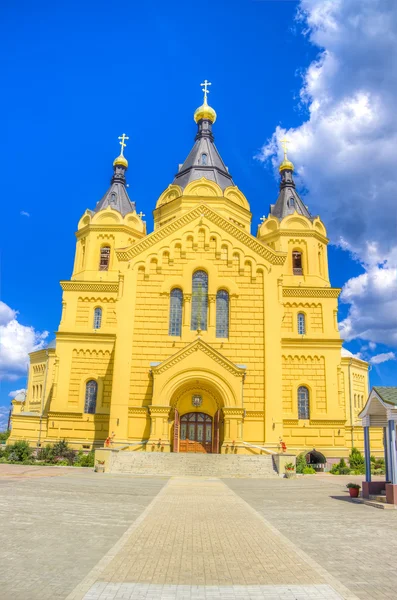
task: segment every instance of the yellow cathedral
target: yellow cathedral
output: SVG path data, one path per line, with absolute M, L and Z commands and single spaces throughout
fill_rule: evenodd
M 337 320 L 339 289 L 331 287 L 328 272 L 326 229 L 319 216 L 313 216 L 298 194 L 293 177 L 294 167 L 287 157 L 285 143 L 278 198 L 253 235 L 249 202 L 234 182 L 215 145 L 213 131 L 217 113 L 207 102 L 208 84 L 204 82 L 204 102 L 193 114 L 198 127 L 193 146 L 171 183 L 158 198 L 154 211 L 154 231 L 147 234 L 145 221 L 128 195 L 126 183 L 127 160 L 124 155 L 127 136 L 120 136 L 121 154 L 114 160 L 111 186 L 93 210 L 86 210 L 78 223 L 74 268 L 70 280 L 61 281 L 63 293 L 61 321 L 54 341 L 45 349 L 31 353 L 27 392 L 13 401 L 11 442 L 25 438 L 33 447 L 65 438 L 72 447 L 87 449 L 109 446 L 136 451 L 191 452 L 249 454 L 287 452 L 293 454 L 316 450 L 327 462 L 348 454 L 352 445 L 363 448 L 363 431 L 357 418 L 368 396 L 368 364 L 343 350 Z M 374 448 L 382 448 L 381 430 L 371 438 Z

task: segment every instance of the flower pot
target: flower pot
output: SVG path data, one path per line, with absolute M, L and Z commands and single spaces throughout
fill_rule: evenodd
M 358 498 L 359 494 L 359 488 L 349 488 L 349 493 L 351 498 Z
M 94 471 L 100 473 L 104 473 L 105 469 L 105 466 L 103 465 L 96 465 Z

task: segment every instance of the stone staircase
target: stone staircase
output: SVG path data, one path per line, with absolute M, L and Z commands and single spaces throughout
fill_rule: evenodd
M 124 474 L 162 476 L 195 476 L 228 477 L 271 478 L 278 476 L 274 466 L 272 456 L 268 455 L 258 455 L 254 456 L 238 455 L 209 454 L 164 453 L 118 451 L 114 453 L 110 462 L 108 472 Z

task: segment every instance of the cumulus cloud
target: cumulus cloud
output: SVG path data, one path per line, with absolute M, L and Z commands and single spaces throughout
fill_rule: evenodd
M 390 360 L 396 360 L 396 356 L 395 353 L 391 352 L 386 352 L 388 353 L 383 353 L 373 356 L 370 360 L 371 363 L 376 364 L 380 364 L 386 362 Z
M 25 374 L 28 363 L 28 353 L 41 349 L 45 346 L 45 341 L 48 335 L 48 331 L 40 332 L 36 331 L 33 326 L 26 326 L 19 323 L 17 312 L 0 300 L 0 380 L 15 380 Z
M 1 432 L 7 429 L 9 415 L 10 407 L 2 406 L 0 406 L 0 432 Z
M 20 389 L 16 390 L 10 392 L 8 395 L 13 399 L 19 394 L 21 393 L 25 393 L 26 391 L 25 387 Z
M 394 65 L 397 52 L 397 2 L 393 0 L 301 0 L 298 16 L 304 33 L 319 50 L 319 55 L 304 74 L 299 101 L 307 108 L 308 118 L 296 129 L 277 128 L 272 137 L 263 147 L 260 158 L 277 164 L 282 155 L 279 141 L 285 133 L 290 140 L 290 157 L 297 167 L 297 180 L 307 192 L 305 199 L 313 214 L 320 214 L 326 223 L 331 240 L 349 251 L 363 266 L 364 274 L 348 281 L 343 291 L 342 301 L 350 303 L 348 317 L 340 324 L 345 340 L 361 338 L 374 343 L 380 342 L 397 346 L 397 301 L 393 302 L 397 289 L 397 212 L 396 208 L 397 170 L 395 166 L 397 142 L 397 113 L 395 109 L 395 91 L 397 87 L 397 70 Z
M 21 212 L 20 210 L 20 215 L 23 216 L 30 217 L 30 213 L 27 212 L 22 210 Z

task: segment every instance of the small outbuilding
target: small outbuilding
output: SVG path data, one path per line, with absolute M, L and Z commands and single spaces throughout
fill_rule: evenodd
M 384 488 L 386 491 L 386 503 L 397 504 L 397 458 L 396 435 L 397 411 L 397 387 L 389 387 L 377 386 L 372 388 L 367 402 L 359 415 L 364 431 L 364 446 L 366 473 L 366 479 L 363 483 L 362 494 L 364 498 L 369 498 L 370 494 L 379 494 Z M 370 431 L 371 427 L 383 427 L 383 432 L 385 460 L 385 482 L 371 482 L 371 466 Z

